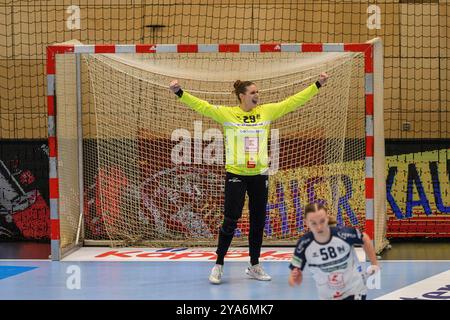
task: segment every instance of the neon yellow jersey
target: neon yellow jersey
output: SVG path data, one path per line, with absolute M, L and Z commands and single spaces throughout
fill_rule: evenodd
M 295 110 L 310 100 L 319 91 L 315 83 L 300 92 L 278 103 L 270 103 L 257 106 L 247 113 L 238 106 L 231 107 L 227 106 L 215 106 L 184 91 L 180 99 L 180 101 L 199 113 L 212 119 L 223 125 L 225 138 L 226 163 L 225 167 L 228 172 L 239 175 L 257 175 L 267 172 L 269 167 L 268 150 L 268 141 L 271 122 L 290 112 Z

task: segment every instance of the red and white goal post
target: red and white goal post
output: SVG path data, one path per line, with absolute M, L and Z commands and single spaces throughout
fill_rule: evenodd
M 89 45 L 74 43 L 48 46 L 47 51 L 47 80 L 50 208 L 52 259 L 59 260 L 80 246 L 103 243 L 107 245 L 194 246 L 202 245 L 215 246 L 219 226 L 222 220 L 224 169 L 221 133 L 223 128 L 209 118 L 204 117 L 181 104 L 167 88 L 171 79 L 177 78 L 185 90 L 215 105 L 237 105 L 236 97 L 231 94 L 233 80 L 253 80 L 258 87 L 261 103 L 280 101 L 315 82 L 322 71 L 331 75 L 328 81 L 307 104 L 271 123 L 270 150 L 271 171 L 264 244 L 283 243 L 292 246 L 305 231 L 302 213 L 304 205 L 311 201 L 324 201 L 339 224 L 358 226 L 374 239 L 376 251 L 380 252 L 387 244 L 386 231 L 383 102 L 383 57 L 381 40 L 377 38 L 366 43 L 263 44 Z M 246 243 L 249 224 L 246 204 L 233 244 Z

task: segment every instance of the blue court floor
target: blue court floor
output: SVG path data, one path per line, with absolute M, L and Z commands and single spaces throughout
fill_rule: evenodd
M 303 285 L 292 289 L 287 283 L 288 262 L 263 262 L 265 269 L 274 278 L 269 282 L 262 282 L 250 279 L 244 274 L 247 262 L 231 262 L 225 265 L 223 281 L 222 285 L 211 285 L 208 281 L 208 276 L 213 263 L 209 262 L 176 261 L 128 262 L 64 262 L 11 260 L 7 261 L 3 260 L 0 264 L 0 300 L 19 299 L 67 299 L 176 300 L 261 300 L 265 299 L 278 300 L 317 300 L 317 293 L 310 273 L 305 269 Z M 399 290 L 400 295 L 419 296 L 426 291 L 444 289 L 450 290 L 450 261 L 379 261 L 382 268 L 379 289 L 369 289 L 368 299 L 376 299 Z M 73 280 L 73 274 L 79 274 L 79 282 Z M 450 292 L 433 295 L 443 297 L 447 294 L 450 298 Z M 410 290 L 401 293 L 405 287 Z

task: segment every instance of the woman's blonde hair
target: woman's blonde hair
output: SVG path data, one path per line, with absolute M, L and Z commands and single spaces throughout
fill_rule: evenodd
M 304 216 L 306 220 L 306 218 L 308 213 L 314 212 L 318 211 L 322 209 L 326 212 L 328 217 L 329 217 L 329 224 L 330 226 L 334 226 L 337 224 L 336 219 L 334 216 L 330 215 L 327 208 L 321 203 L 317 202 L 318 203 L 311 203 L 305 206 L 305 211 Z

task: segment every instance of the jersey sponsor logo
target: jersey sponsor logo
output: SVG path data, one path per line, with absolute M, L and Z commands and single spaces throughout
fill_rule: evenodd
M 296 253 L 299 253 L 305 250 L 306 246 L 311 242 L 311 239 L 307 238 L 303 238 L 298 244 L 296 249 Z
M 245 137 L 245 152 L 252 152 L 257 153 L 259 150 L 259 141 L 258 137 Z
M 266 133 L 268 131 L 265 129 L 240 129 L 237 131 L 237 135 L 255 134 L 261 135 Z
M 336 272 L 328 275 L 328 286 L 333 289 L 342 289 L 345 287 L 344 278 L 344 274 L 340 272 Z
M 255 168 L 256 166 L 256 161 L 252 159 L 251 159 L 247 161 L 247 168 Z
M 348 263 L 346 261 L 345 263 L 332 267 L 320 267 L 321 271 L 325 273 L 330 273 L 339 270 L 344 270 L 348 267 Z
M 348 266 L 348 261 L 350 258 L 351 251 L 350 251 L 342 257 L 332 261 L 320 264 L 309 264 L 310 267 L 315 267 L 319 268 L 324 272 L 332 272 L 337 270 L 344 269 Z M 323 261 L 329 260 L 331 257 L 329 253 L 326 249 L 327 248 L 322 248 L 320 253 Z M 325 254 L 327 258 L 324 260 L 325 256 Z
M 344 253 L 345 251 L 345 247 L 343 246 L 338 246 L 336 247 L 338 251 L 338 253 Z
M 358 235 L 348 232 L 343 231 L 339 231 L 338 230 L 337 235 L 344 240 L 348 238 L 356 238 L 357 236 Z
M 261 126 L 270 125 L 271 121 L 262 121 L 264 122 L 254 123 L 244 123 L 240 124 L 240 123 L 229 122 L 225 122 L 222 124 L 226 127 L 256 127 Z

